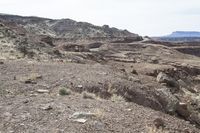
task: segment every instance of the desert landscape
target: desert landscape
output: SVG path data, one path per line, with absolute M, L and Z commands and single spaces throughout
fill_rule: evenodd
M 79 22 L 69 19 L 52 19 L 36 17 L 26 17 L 2 14 L 0 16 L 0 133 L 200 133 L 200 41 L 197 39 L 180 41 L 176 39 L 145 37 L 132 33 L 127 30 L 120 30 L 106 25 L 102 26 L 97 26 L 84 22 Z

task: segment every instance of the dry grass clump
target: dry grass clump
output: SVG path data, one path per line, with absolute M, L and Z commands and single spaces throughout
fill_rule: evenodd
M 85 91 L 82 93 L 84 99 L 95 99 L 95 94 L 89 93 Z
M 102 109 L 97 108 L 96 110 L 95 108 L 93 112 L 97 115 L 96 116 L 97 118 L 102 119 L 105 115 L 105 111 Z
M 114 102 L 118 102 L 125 101 L 125 100 L 122 96 L 114 94 L 113 94 L 111 98 L 111 101 Z

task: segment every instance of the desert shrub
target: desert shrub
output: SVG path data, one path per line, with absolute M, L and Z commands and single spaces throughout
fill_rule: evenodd
M 64 88 L 60 88 L 59 93 L 61 96 L 68 95 L 72 94 L 71 93 L 71 90 L 68 89 L 63 87 Z

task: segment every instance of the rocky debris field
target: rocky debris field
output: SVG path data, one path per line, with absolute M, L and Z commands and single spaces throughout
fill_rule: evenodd
M 126 74 L 119 69 L 113 69 L 110 65 L 93 64 L 55 63 L 45 63 L 30 61 L 7 61 L 0 65 L 1 75 L 0 108 L 1 112 L 0 117 L 0 126 L 1 132 L 85 132 L 154 132 L 199 132 L 198 125 L 175 114 L 171 116 L 164 111 L 167 110 L 172 111 L 174 108 L 170 104 L 174 105 L 178 101 L 172 93 L 164 86 L 157 88 L 151 87 L 147 88 L 151 82 L 155 82 L 155 87 L 160 86 L 155 79 L 145 84 L 143 80 L 144 76 L 133 75 L 131 80 L 126 78 Z M 162 82 L 168 81 L 167 77 L 162 77 L 167 75 L 158 74 L 164 79 Z M 155 98 L 153 93 L 159 93 L 163 96 L 158 95 L 159 101 L 156 96 Z M 184 105 L 179 103 L 180 109 L 184 109 Z M 175 101 L 169 97 L 167 95 L 174 97 Z M 59 92 L 64 89 L 64 93 Z M 172 102 L 170 103 L 161 103 L 163 102 Z M 149 76 L 148 80 L 152 80 Z
M 13 133 L 17 132 L 32 133 L 82 133 L 95 132 L 100 133 L 104 132 L 125 133 L 196 133 L 200 132 L 200 60 L 198 52 L 191 50 L 188 44 L 176 44 L 157 41 L 146 38 L 142 39 L 140 36 L 128 32 L 107 27 L 109 26 L 96 27 L 86 23 L 80 23 L 69 20 L 54 20 L 31 17 L 30 18 L 15 16 L 0 16 L 1 23 L 0 26 L 0 113 L 0 133 Z M 74 35 L 77 27 L 85 30 L 92 27 L 94 32 L 101 30 L 100 34 L 105 36 L 98 38 L 91 37 L 92 31 L 85 32 L 88 37 L 82 36 L 80 40 L 73 36 L 69 35 L 69 33 Z M 183 47 L 191 52 L 186 52 L 178 49 Z M 47 34 L 42 34 L 44 31 L 38 31 L 42 26 Z M 64 26 L 68 25 L 67 29 L 63 29 L 60 25 Z

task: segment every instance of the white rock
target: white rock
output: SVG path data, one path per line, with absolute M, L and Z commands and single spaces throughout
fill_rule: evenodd
M 74 119 L 73 121 L 81 123 L 84 123 L 88 120 L 86 119 L 82 119 L 84 118 L 80 119 Z
M 96 114 L 89 112 L 76 112 L 71 116 L 70 117 L 71 119 L 75 119 L 84 118 L 90 118 L 96 116 Z
M 49 93 L 49 90 L 39 89 L 36 91 L 39 93 Z
M 76 87 L 80 88 L 83 88 L 83 85 L 79 85 Z
M 73 121 L 81 123 L 85 123 L 88 119 L 96 116 L 96 114 L 89 112 L 76 112 L 70 116 L 70 119 Z

